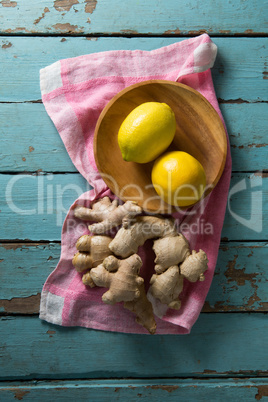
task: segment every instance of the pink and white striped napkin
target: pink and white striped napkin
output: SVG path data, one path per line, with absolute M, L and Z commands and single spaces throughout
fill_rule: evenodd
M 40 318 L 49 322 L 64 326 L 81 326 L 94 329 L 132 333 L 148 333 L 145 329 L 136 323 L 134 314 L 123 308 L 122 303 L 112 306 L 104 304 L 101 300 L 104 288 L 88 288 L 81 282 L 81 275 L 72 267 L 72 259 L 75 252 L 75 243 L 79 236 L 85 232 L 79 220 L 74 217 L 73 208 L 76 204 L 90 206 L 92 201 L 106 195 L 113 196 L 99 174 L 95 163 L 93 151 L 93 138 L 96 122 L 104 106 L 111 100 L 113 96 L 126 87 L 138 82 L 154 79 L 177 81 L 190 86 L 205 96 L 222 118 L 215 94 L 210 70 L 216 58 L 217 48 L 206 34 L 151 51 L 130 50 L 108 51 L 58 61 L 40 71 L 40 83 L 43 102 L 47 112 L 54 123 L 75 166 L 94 189 L 83 194 L 71 207 L 66 217 L 62 230 L 61 256 L 57 267 L 48 278 L 42 290 L 40 310 Z M 154 307 L 157 318 L 157 334 L 188 334 L 197 319 L 205 301 L 214 273 L 225 212 L 231 172 L 231 160 L 229 145 L 225 168 L 219 183 L 206 199 L 206 205 L 201 208 L 198 204 L 192 209 L 193 214 L 185 216 L 176 216 L 185 223 L 183 233 L 188 239 L 192 248 L 197 250 L 202 249 L 208 254 L 209 267 L 205 274 L 205 282 L 191 283 L 185 280 L 184 290 L 181 296 L 182 306 L 180 311 L 163 308 L 159 309 L 156 302 Z M 148 281 L 153 272 L 153 263 L 154 257 L 151 246 L 140 247 L 139 254 L 143 261 L 142 273 L 148 288 Z

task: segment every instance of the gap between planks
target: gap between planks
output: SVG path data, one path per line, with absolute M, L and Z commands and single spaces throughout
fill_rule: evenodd
M 257 310 L 253 311 L 244 310 L 234 311 L 224 311 L 219 310 L 215 311 L 201 311 L 200 314 L 201 315 L 226 314 L 249 314 L 251 315 L 256 314 L 263 315 L 267 315 L 268 313 L 267 311 L 261 311 Z M 14 318 L 18 317 L 19 318 L 25 317 L 34 319 L 39 317 L 39 312 L 31 313 L 20 313 L 4 312 L 0 312 L 0 319 L 5 320 L 5 319 Z M 20 298 L 17 299 L 23 300 L 24 299 Z
M 40 240 L 20 239 L 0 239 L 0 245 L 3 244 L 10 245 L 10 249 L 14 245 L 16 248 L 21 246 L 20 245 L 24 246 L 28 245 L 32 246 L 47 245 L 55 243 L 59 244 L 62 242 L 59 240 Z M 258 240 L 252 239 L 238 239 L 230 240 L 226 238 L 222 238 L 221 241 L 221 246 L 224 247 L 224 245 L 228 244 L 237 243 L 261 243 L 266 244 L 268 240 L 264 239 L 256 239 Z
M 187 373 L 175 376 L 162 377 L 130 377 L 122 376 L 105 378 L 107 377 L 86 377 L 66 376 L 66 374 L 57 374 L 54 379 L 46 376 L 27 378 L 8 378 L 9 377 L 0 378 L 0 392 L 3 383 L 9 383 L 30 384 L 37 385 L 44 382 L 53 383 L 53 382 L 57 383 L 60 381 L 68 381 L 76 383 L 77 381 L 86 382 L 90 381 L 95 382 L 101 381 L 105 382 L 110 381 L 142 381 L 185 381 L 190 380 L 207 381 L 214 380 L 218 382 L 220 381 L 237 380 L 251 380 L 268 381 L 268 371 L 255 370 L 246 370 L 219 372 L 212 370 L 206 369 L 202 372 L 198 373 Z M 131 336 L 136 334 L 127 334 Z M 165 336 L 164 334 L 159 336 Z
M 51 387 L 55 386 L 61 388 L 67 383 L 74 386 L 100 386 L 99 381 L 109 388 L 118 385 L 122 387 L 128 387 L 130 380 L 134 387 L 150 385 L 153 386 L 154 382 L 158 384 L 160 389 L 162 383 L 164 388 L 165 384 L 176 385 L 173 381 L 178 381 L 183 384 L 191 386 L 192 379 L 197 379 L 200 386 L 215 382 L 215 386 L 229 384 L 233 377 L 230 373 L 220 379 L 218 375 L 212 375 L 199 377 L 192 376 L 188 377 L 182 376 L 160 377 L 134 377 L 136 378 L 128 377 L 112 377 L 108 378 L 103 377 L 89 378 L 67 378 L 58 379 L 46 378 L 42 379 L 20 380 L 16 379 L 4 380 L 0 378 L 0 382 L 1 388 L 8 387 L 9 383 L 17 387 L 29 387 L 33 386 L 37 388 L 45 386 Z M 236 380 L 241 378 L 241 381 L 232 381 L 233 385 L 243 387 L 243 383 L 246 381 L 253 382 L 257 385 L 258 383 L 267 382 L 267 377 L 268 373 L 259 371 L 260 376 L 256 377 L 257 376 L 242 378 L 244 377 L 235 377 Z
M 109 33 L 92 33 L 88 34 L 82 33 L 71 33 L 67 32 L 59 33 L 50 33 L 30 32 L 26 33 L 20 32 L 16 33 L 6 32 L 0 32 L 0 36 L 11 37 L 53 37 L 90 38 L 190 38 L 198 36 L 198 35 L 207 34 L 212 38 L 268 38 L 268 33 L 264 32 L 243 32 L 231 33 L 227 32 L 223 33 L 211 33 L 204 29 L 204 30 L 195 31 L 191 33 L 164 33 L 160 34 L 152 33 L 138 33 L 134 32 L 126 33 L 118 32 L 107 34 Z
M 261 103 L 268 103 L 268 101 L 264 100 L 249 101 L 241 98 L 233 99 L 225 99 L 219 98 L 217 99 L 219 104 L 242 104 L 244 103 L 248 104 L 252 103 L 256 104 Z M 16 101 L 0 101 L 0 104 L 43 104 L 42 99 L 36 99 L 38 100 L 34 100 Z
M 45 170 L 47 171 L 41 170 L 34 170 L 32 171 L 28 170 L 14 171 L 10 170 L 6 171 L 7 170 L 3 171 L 0 170 L 0 174 L 3 175 L 28 175 L 37 176 L 52 175 L 50 174 L 57 175 L 73 174 L 77 174 L 80 172 L 76 171 L 51 171 Z M 241 174 L 239 173 L 248 174 L 253 174 L 257 172 L 263 177 L 267 177 L 268 173 L 268 169 L 262 169 L 261 171 L 259 170 L 232 170 L 232 174 Z

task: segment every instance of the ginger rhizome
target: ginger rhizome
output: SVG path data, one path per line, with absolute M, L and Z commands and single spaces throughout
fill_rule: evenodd
M 158 299 L 164 304 L 168 305 L 168 307 L 179 310 L 181 305 L 181 301 L 179 300 L 179 296 L 183 288 L 183 276 L 181 275 L 179 267 L 175 265 L 168 268 L 166 271 L 159 275 L 155 274 L 152 276 L 150 282 L 151 286 L 149 291 L 154 297 Z
M 181 274 L 187 279 L 191 282 L 202 281 L 206 280 L 205 279 L 204 273 L 207 269 L 207 265 L 208 261 L 206 253 L 203 250 L 199 250 L 199 252 L 197 252 L 193 250 L 191 255 L 187 256 L 187 257 L 180 266 Z
M 126 301 L 132 301 L 139 298 L 140 294 L 139 286 L 143 284 L 144 280 L 138 275 L 142 264 L 140 257 L 136 254 L 134 254 L 124 260 L 120 260 L 113 256 L 112 255 L 104 259 L 103 263 L 92 269 L 88 275 L 94 283 L 97 286 L 109 288 L 107 292 L 102 295 L 102 301 L 108 304 L 114 304 L 117 302 Z
M 133 312 L 136 316 L 136 321 L 148 330 L 151 334 L 155 333 L 156 327 L 154 316 L 154 308 L 151 302 L 155 299 L 162 304 L 173 309 L 180 309 L 181 303 L 180 297 L 185 279 L 191 282 L 201 281 L 205 279 L 204 273 L 208 267 L 208 260 L 205 252 L 201 250 L 191 252 L 188 241 L 182 234 L 178 233 L 173 219 L 160 216 L 151 216 L 141 215 L 142 209 L 130 200 L 119 206 L 117 201 L 111 201 L 108 196 L 92 204 L 92 208 L 77 206 L 74 211 L 76 217 L 86 221 L 97 222 L 88 226 L 93 236 L 85 235 L 78 239 L 76 246 L 78 250 L 73 259 L 73 264 L 78 271 L 83 273 L 82 279 L 84 284 L 91 287 L 98 286 L 108 288 L 102 297 L 104 303 L 112 304 L 123 301 L 125 308 Z M 137 254 L 139 249 L 148 239 L 153 239 L 153 250 L 155 254 L 155 273 L 151 278 L 148 293 L 150 302 L 146 294 L 143 278 L 138 275 L 143 262 Z M 113 239 L 105 234 L 113 228 L 118 228 L 116 235 Z
M 153 247 L 156 257 L 154 261 L 156 265 L 155 266 L 155 271 L 160 274 L 170 267 L 179 264 L 183 261 L 190 255 L 190 251 L 189 244 L 185 237 L 181 234 L 175 233 L 177 234 L 173 236 L 169 236 L 157 239 L 154 242 Z
M 117 302 L 124 301 L 124 307 L 133 312 L 136 316 L 136 321 L 145 328 L 152 334 L 154 334 L 156 329 L 156 325 L 152 306 L 146 295 L 143 278 L 138 276 L 142 262 L 140 258 L 136 253 L 126 259 L 120 260 L 113 256 L 108 257 L 98 266 L 89 272 L 84 274 L 82 278 L 84 284 L 91 287 L 98 286 L 110 288 L 107 292 L 103 294 L 102 299 L 105 304 L 114 304 Z
M 125 308 L 133 312 L 136 316 L 136 322 L 141 325 L 145 328 L 152 334 L 154 334 L 156 330 L 156 324 L 153 311 L 153 308 L 151 303 L 148 299 L 145 290 L 144 284 L 140 284 L 139 288 L 140 296 L 137 298 L 131 301 L 125 302 L 124 305 Z
M 127 222 L 123 221 L 123 226 L 119 229 L 115 237 L 109 246 L 110 250 L 115 254 L 123 258 L 125 258 L 130 255 L 137 252 L 139 247 L 144 244 L 146 240 L 155 238 L 171 236 L 175 236 L 176 232 L 172 220 L 168 219 L 151 216 L 139 216 L 131 221 Z
M 82 272 L 98 265 L 108 256 L 112 254 L 108 246 L 112 240 L 112 238 L 108 236 L 100 235 L 102 236 L 95 236 L 83 235 L 78 239 L 76 243 L 76 247 L 78 251 L 74 256 L 72 262 L 78 272 Z
M 123 220 L 130 220 L 136 215 L 141 213 L 142 209 L 132 201 L 128 201 L 122 205 L 118 205 L 118 201 L 116 200 L 111 201 L 108 196 L 98 201 L 93 204 L 92 208 L 88 208 L 81 206 L 76 207 L 74 211 L 74 215 L 78 218 L 87 221 L 99 222 L 88 226 L 90 231 L 90 232 L 94 234 L 102 234 L 106 233 L 110 230 L 121 225 Z

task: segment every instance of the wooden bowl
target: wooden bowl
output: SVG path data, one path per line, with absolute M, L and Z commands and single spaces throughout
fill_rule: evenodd
M 151 80 L 129 86 L 116 95 L 104 108 L 97 122 L 94 138 L 94 154 L 97 167 L 103 179 L 114 194 L 124 201 L 131 200 L 136 201 L 138 205 L 148 212 L 167 213 L 174 212 L 174 208 L 164 202 L 157 194 L 153 187 L 151 180 L 151 173 L 153 162 L 145 164 L 140 164 L 133 162 L 127 162 L 123 160 L 117 139 L 119 127 L 128 114 L 136 107 L 142 103 L 152 101 L 167 103 L 171 107 L 175 114 L 177 124 L 175 137 L 170 147 L 165 151 L 178 150 L 187 152 L 196 158 L 203 166 L 206 174 L 207 186 L 205 196 L 211 191 L 218 181 L 224 169 L 227 151 L 227 141 L 224 126 L 218 114 L 208 101 L 198 92 L 183 84 L 162 80 Z

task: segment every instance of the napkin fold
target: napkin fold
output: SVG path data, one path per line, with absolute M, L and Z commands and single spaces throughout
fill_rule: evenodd
M 122 303 L 111 306 L 103 303 L 101 299 L 103 288 L 88 288 L 81 282 L 81 276 L 72 265 L 72 258 L 76 251 L 75 244 L 79 236 L 87 232 L 86 226 L 74 216 L 74 206 L 79 205 L 90 206 L 94 200 L 107 196 L 114 197 L 97 170 L 93 150 L 93 139 L 96 122 L 103 108 L 117 93 L 126 87 L 145 80 L 158 79 L 176 81 L 190 86 L 204 95 L 216 110 L 223 121 L 215 93 L 210 69 L 213 65 L 217 54 L 217 48 L 208 35 L 205 34 L 150 51 L 134 50 L 124 50 L 101 52 L 58 61 L 40 71 L 40 84 L 43 104 L 56 127 L 70 157 L 76 168 L 93 188 L 79 197 L 70 208 L 63 225 L 61 243 L 61 256 L 57 266 L 45 283 L 41 295 L 40 318 L 49 322 L 64 326 L 81 326 L 94 329 L 132 333 L 148 333 L 145 329 L 136 323 L 134 314 L 124 308 Z M 157 322 L 157 334 L 188 334 L 199 315 L 211 284 L 217 259 L 222 227 L 225 213 L 231 173 L 231 161 L 229 142 L 225 169 L 218 184 L 204 201 L 191 208 L 191 213 L 173 215 L 178 221 L 192 249 L 203 249 L 207 254 L 209 262 L 204 282 L 191 283 L 186 280 L 181 296 L 183 307 L 178 311 L 160 307 L 156 301 L 152 300 Z M 153 272 L 153 255 L 150 242 L 138 250 L 143 262 L 141 274 L 145 278 L 147 289 L 150 276 Z

